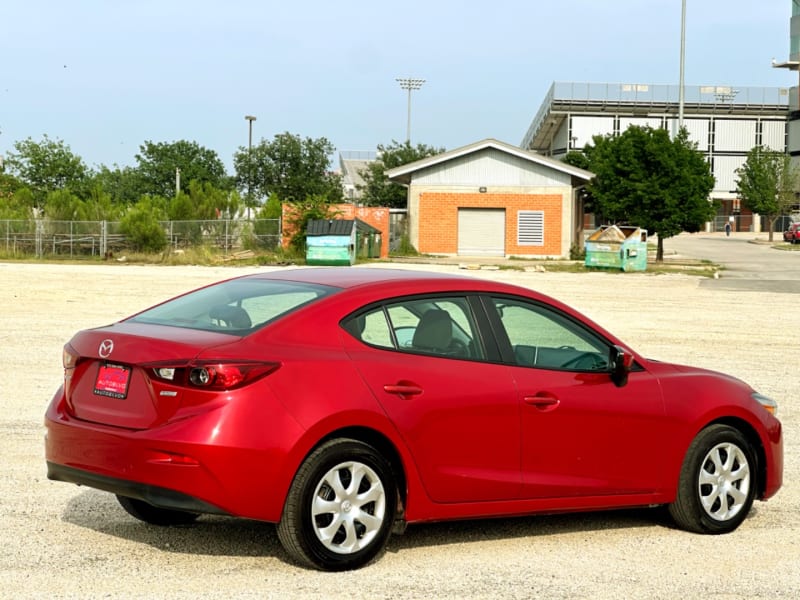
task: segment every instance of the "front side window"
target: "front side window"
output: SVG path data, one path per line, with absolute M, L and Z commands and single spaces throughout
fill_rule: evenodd
M 520 366 L 554 369 L 585 371 L 605 371 L 608 367 L 609 347 L 607 343 L 590 331 L 559 312 L 544 306 L 508 298 L 493 298 L 492 301 L 512 348 L 516 364 Z
M 374 346 L 406 352 L 427 354 L 455 358 L 468 358 L 483 359 L 485 354 L 477 334 L 473 316 L 467 299 L 463 297 L 437 297 L 433 298 L 410 298 L 377 306 L 368 311 L 349 318 L 343 324 L 346 330 L 364 342 Z

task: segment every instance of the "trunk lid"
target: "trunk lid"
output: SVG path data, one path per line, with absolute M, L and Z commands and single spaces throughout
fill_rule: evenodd
M 147 429 L 168 421 L 182 405 L 190 391 L 178 386 L 171 386 L 153 379 L 148 372 L 148 365 L 188 363 L 201 352 L 219 346 L 229 344 L 242 338 L 230 334 L 148 324 L 123 322 L 100 328 L 81 331 L 74 336 L 65 348 L 75 367 L 65 369 L 65 389 L 67 403 L 73 415 L 79 419 L 107 425 L 132 429 Z

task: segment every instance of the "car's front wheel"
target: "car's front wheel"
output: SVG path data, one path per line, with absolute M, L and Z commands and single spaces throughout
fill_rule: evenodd
M 200 516 L 198 514 L 184 511 L 170 509 L 160 508 L 138 499 L 117 495 L 117 500 L 124 510 L 137 519 L 150 524 L 162 526 L 184 525 L 192 523 Z
M 277 528 L 279 539 L 289 555 L 300 564 L 323 570 L 336 571 L 359 568 L 373 560 L 383 552 L 390 536 L 396 509 L 397 493 L 391 466 L 374 448 L 360 441 L 349 439 L 334 439 L 323 444 L 310 454 L 299 469 L 290 488 L 281 519 Z
M 741 432 L 730 426 L 718 424 L 710 426 L 699 433 L 688 449 L 683 463 L 675 502 L 669 506 L 669 511 L 676 524 L 684 529 L 699 533 L 719 534 L 731 532 L 738 527 L 749 513 L 756 491 L 756 459 L 752 448 Z

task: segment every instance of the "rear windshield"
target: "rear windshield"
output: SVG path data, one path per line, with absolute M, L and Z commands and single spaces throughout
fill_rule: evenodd
M 238 335 L 245 335 L 288 313 L 337 291 L 337 288 L 312 284 L 247 278 L 228 281 L 195 291 L 171 300 L 136 315 L 127 321 L 131 322 L 163 325 L 202 330 L 227 332 Z

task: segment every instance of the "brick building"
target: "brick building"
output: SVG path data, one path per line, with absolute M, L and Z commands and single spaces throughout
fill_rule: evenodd
M 581 187 L 593 176 L 589 172 L 527 150 L 492 139 L 488 139 L 390 170 L 387 174 L 390 180 L 408 186 L 408 233 L 410 241 L 419 252 L 428 254 L 474 256 L 567 257 L 573 244 L 583 245 Z

